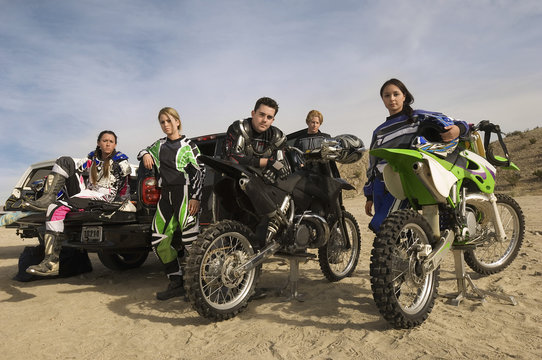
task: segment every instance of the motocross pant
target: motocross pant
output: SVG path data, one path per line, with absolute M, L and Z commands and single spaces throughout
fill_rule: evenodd
M 386 189 L 384 181 L 376 179 L 373 186 L 373 195 L 374 215 L 369 224 L 369 229 L 373 231 L 376 235 L 380 230 L 380 227 L 385 218 L 394 211 L 406 208 L 408 205 L 408 200 L 398 200 Z
M 72 157 L 64 156 L 57 159 L 51 171 L 52 172 L 57 173 L 66 178 L 65 187 L 68 197 L 74 196 L 80 192 L 85 188 L 83 180 L 80 174 L 76 170 L 75 162 Z M 68 212 L 72 211 L 76 208 L 64 201 L 56 201 L 47 207 L 46 218 L 46 230 L 60 233 L 64 231 L 64 220 Z
M 102 201 L 98 199 L 104 194 L 86 189 L 83 177 L 77 170 L 74 159 L 68 156 L 64 156 L 57 159 L 51 171 L 59 174 L 65 178 L 65 189 L 67 192 L 65 200 L 58 200 L 48 206 L 46 214 L 46 230 L 61 233 L 64 231 L 64 220 L 70 211 L 83 211 L 91 202 L 96 203 Z
M 81 174 L 78 173 L 75 162 L 73 158 L 67 156 L 63 156 L 58 158 L 55 163 L 51 171 L 52 172 L 57 173 L 66 178 L 65 186 L 68 193 L 67 192 L 68 197 L 74 196 L 76 194 L 82 191 L 85 187 Z
M 188 250 L 191 244 L 196 238 L 199 232 L 199 215 L 193 216 L 189 214 L 188 207 L 189 198 L 187 185 L 179 185 L 162 187 L 161 194 L 152 224 L 153 237 L 152 246 L 154 251 L 160 260 L 165 266 L 165 271 L 169 278 L 172 275 L 182 275 L 182 270 L 178 258 L 183 253 L 185 249 Z M 182 244 L 179 252 L 172 242 L 174 233 L 178 228 L 181 233 Z

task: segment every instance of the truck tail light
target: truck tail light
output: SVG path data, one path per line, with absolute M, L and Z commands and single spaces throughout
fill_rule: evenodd
M 148 177 L 143 179 L 142 186 L 142 200 L 144 204 L 149 205 L 156 205 L 159 199 L 161 190 L 157 186 L 157 181 L 155 177 Z

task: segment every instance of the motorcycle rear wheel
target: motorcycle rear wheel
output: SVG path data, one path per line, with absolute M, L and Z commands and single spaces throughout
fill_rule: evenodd
M 497 197 L 497 206 L 507 238 L 506 242 L 501 242 L 497 240 L 493 223 L 489 222 L 484 229 L 484 232 L 488 234 L 481 244 L 473 250 L 466 251 L 464 254 L 465 261 L 471 269 L 480 274 L 485 275 L 495 274 L 502 271 L 511 264 L 518 254 L 524 239 L 525 225 L 525 220 L 524 215 L 518 203 L 512 197 L 502 194 L 495 194 Z
M 429 224 L 423 216 L 412 210 L 399 210 L 391 214 L 382 224 L 379 233 L 375 239 L 371 255 L 370 273 L 373 298 L 381 314 L 390 324 L 399 329 L 412 328 L 419 325 L 425 321 L 432 310 L 438 291 L 439 276 L 440 268 L 428 274 L 423 274 L 421 270 L 421 263 L 417 256 L 416 245 L 433 245 L 434 240 L 433 233 Z
M 358 223 L 355 218 L 351 213 L 344 211 L 343 213 L 345 221 L 346 230 L 348 234 L 348 240 L 338 231 L 334 230 L 328 242 L 318 250 L 318 257 L 321 270 L 326 278 L 331 282 L 339 281 L 352 275 L 357 265 L 359 259 L 361 247 L 361 234 Z
M 233 270 L 255 254 L 250 241 L 253 237 L 252 231 L 246 226 L 235 221 L 224 220 L 208 227 L 191 246 L 187 261 L 185 280 L 185 286 L 190 302 L 200 315 L 214 321 L 222 321 L 233 317 L 245 309 L 255 289 L 261 267 L 257 267 L 238 276 L 234 274 Z

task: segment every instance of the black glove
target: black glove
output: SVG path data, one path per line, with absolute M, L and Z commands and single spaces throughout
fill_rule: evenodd
M 267 169 L 268 169 L 272 170 L 275 174 L 276 176 L 282 180 L 286 178 L 289 174 L 288 167 L 281 161 L 271 158 L 268 160 Z
M 276 176 L 275 172 L 270 169 L 266 168 L 262 173 L 264 180 L 267 184 L 273 184 L 276 180 Z

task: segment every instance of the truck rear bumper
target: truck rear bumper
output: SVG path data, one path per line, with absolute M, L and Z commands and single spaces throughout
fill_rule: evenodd
M 77 227 L 72 229 L 66 228 L 65 232 L 66 236 L 63 242 L 62 246 L 84 249 L 91 252 L 124 252 L 147 250 L 151 250 L 151 230 L 149 224 L 136 224 L 108 224 L 92 225 L 102 227 L 102 235 L 100 241 L 89 241 L 82 239 L 81 232 L 81 227 Z

